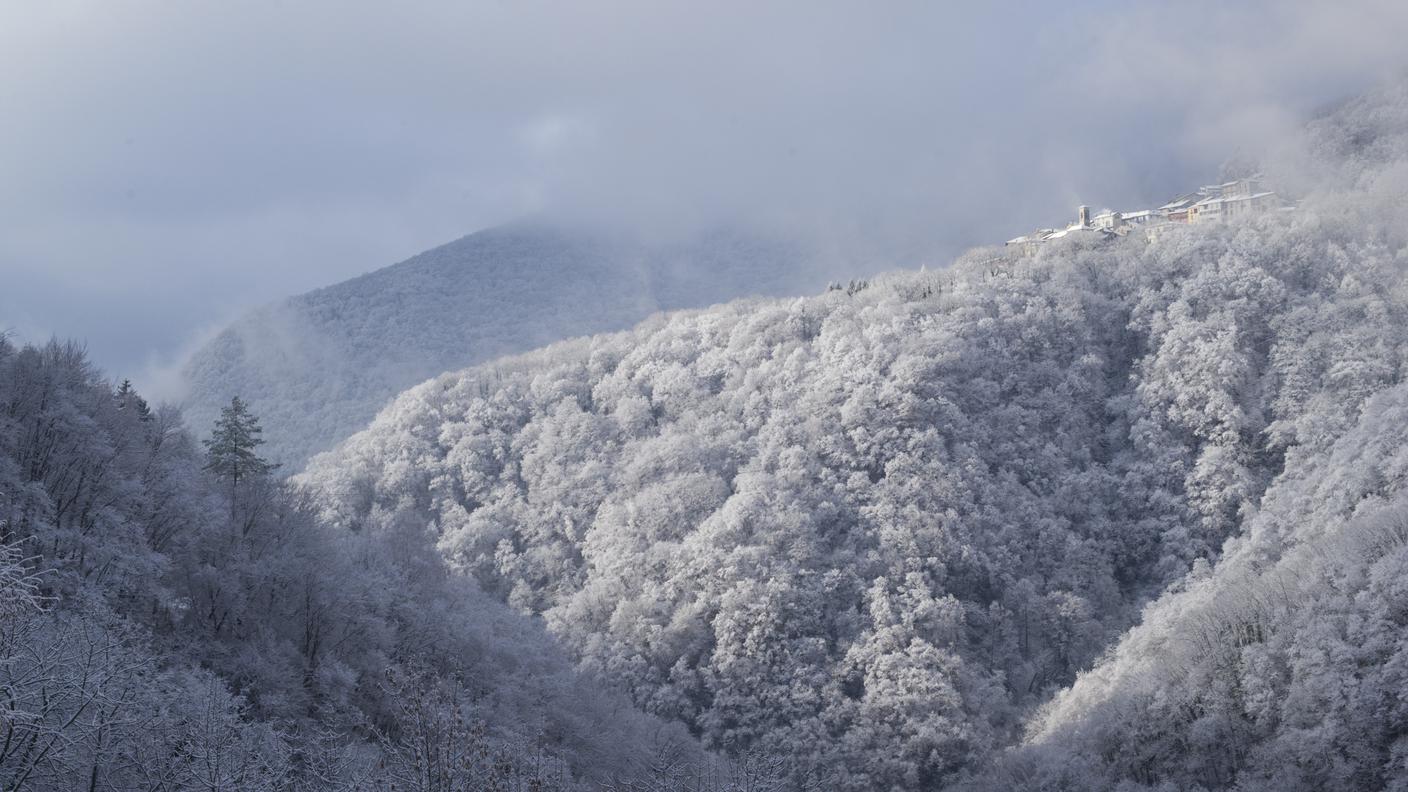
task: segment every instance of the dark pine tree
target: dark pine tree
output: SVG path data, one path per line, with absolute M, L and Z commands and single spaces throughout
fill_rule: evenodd
M 139 419 L 145 422 L 151 420 L 152 414 L 148 403 L 138 395 L 128 379 L 123 379 L 115 394 L 120 409 L 128 409 L 129 407 L 135 411 Z
M 222 409 L 221 416 L 216 422 L 210 438 L 204 441 L 207 451 L 207 463 L 205 468 L 221 478 L 230 480 L 232 491 L 243 481 L 253 477 L 266 475 L 278 466 L 256 455 L 256 448 L 265 441 L 261 438 L 262 431 L 257 418 L 237 395 L 232 398 L 230 405 Z

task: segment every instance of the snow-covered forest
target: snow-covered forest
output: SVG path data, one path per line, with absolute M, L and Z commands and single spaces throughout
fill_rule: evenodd
M 715 285 L 678 280 L 645 303 L 614 274 L 531 272 L 516 258 L 495 271 L 528 291 L 553 284 L 535 317 L 514 316 L 465 268 L 450 289 L 427 291 L 458 254 L 448 249 L 298 300 L 301 324 L 263 326 L 272 343 L 349 344 L 280 357 L 251 374 L 242 345 L 261 318 L 222 335 L 200 365 L 208 403 L 187 417 L 98 372 L 77 344 L 0 342 L 0 790 L 554 790 L 764 792 L 791 790 L 1402 790 L 1408 772 L 1408 182 L 1408 82 L 1339 106 L 1262 165 L 1300 198 L 1296 211 L 1102 242 L 1054 241 L 1029 257 L 998 248 L 973 249 L 947 269 L 883 274 L 803 298 L 746 300 L 650 317 L 631 330 L 574 339 L 438 376 L 400 394 L 372 423 L 302 469 L 274 464 L 340 438 L 357 416 L 457 348 L 476 361 L 545 340 L 518 335 L 529 324 L 555 337 L 622 324 L 673 301 L 711 302 Z M 504 244 L 529 258 L 533 243 L 502 230 L 462 245 Z M 459 308 L 464 319 L 422 339 L 425 325 Z M 737 265 L 771 279 L 752 248 Z M 767 290 L 740 276 L 716 287 Z M 338 370 L 301 367 L 327 353 Z
M 429 545 L 395 532 L 351 534 L 319 521 L 307 498 L 273 477 L 260 465 L 257 419 L 244 410 L 224 416 L 238 425 L 207 449 L 197 444 L 172 410 L 151 408 L 129 386 L 107 383 L 73 344 L 18 347 L 0 337 L 0 790 L 483 790 L 624 789 L 689 775 L 700 789 L 728 789 L 780 775 L 778 767 L 748 758 L 728 765 L 702 753 L 684 729 L 636 713 L 621 696 L 572 663 L 540 626 L 485 596 L 473 582 L 451 574 Z
M 629 332 L 575 341 L 432 380 L 404 394 L 371 425 L 300 475 L 328 522 L 361 536 L 423 530 L 454 568 L 520 612 L 537 615 L 587 671 L 619 684 L 649 713 L 687 724 L 711 749 L 785 757 L 797 771 L 839 789 L 1076 788 L 1370 789 L 1404 777 L 1402 613 L 1396 574 L 1404 562 L 1402 377 L 1408 348 L 1406 99 L 1400 88 L 1355 101 L 1311 125 L 1288 179 L 1320 180 L 1295 213 L 1106 244 L 1052 246 L 1032 259 L 976 249 L 946 272 L 898 273 L 803 300 L 746 302 L 656 318 Z

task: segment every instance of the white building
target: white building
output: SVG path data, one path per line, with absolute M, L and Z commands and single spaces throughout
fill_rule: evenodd
M 1254 193 L 1212 197 L 1205 198 L 1188 209 L 1187 223 L 1215 222 L 1224 222 L 1280 208 L 1281 203 L 1275 192 L 1263 191 Z
M 1182 194 L 1159 208 L 1128 211 L 1102 210 L 1092 218 L 1089 207 L 1082 205 L 1076 214 L 1076 222 L 1063 228 L 1043 228 L 1007 241 L 1008 247 L 1017 247 L 1032 255 L 1041 245 L 1077 234 L 1100 234 L 1102 238 L 1121 237 L 1138 228 L 1151 238 L 1166 225 L 1189 223 L 1223 223 L 1256 214 L 1286 208 L 1286 204 L 1277 193 L 1262 188 L 1262 178 L 1258 175 L 1214 185 L 1205 185 L 1190 193 Z
M 1088 235 L 1108 238 L 1117 235 L 1112 227 L 1092 222 L 1089 207 L 1082 205 L 1078 209 L 1076 222 L 1060 229 L 1044 228 L 1007 241 L 1006 246 L 1021 248 L 1026 253 L 1033 253 L 1043 244 L 1063 238 Z M 1105 213 L 1094 219 L 1098 221 Z
M 1075 234 L 1097 233 L 1106 238 L 1125 235 L 1138 228 L 1149 234 L 1164 224 L 1186 223 L 1225 222 L 1264 212 L 1285 208 L 1285 204 L 1276 193 L 1263 188 L 1260 175 L 1214 185 L 1206 185 L 1193 192 L 1181 195 L 1157 208 L 1125 212 L 1106 209 L 1092 217 L 1087 206 L 1079 206 L 1077 221 L 1072 225 L 1059 229 L 1044 228 L 1007 241 L 1007 246 L 1020 247 L 1024 252 L 1033 253 L 1041 244 Z

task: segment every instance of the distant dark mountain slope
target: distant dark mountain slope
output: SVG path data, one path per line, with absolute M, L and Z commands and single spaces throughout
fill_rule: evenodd
M 671 244 L 644 244 L 537 222 L 524 222 L 482 231 L 378 271 L 257 310 L 226 329 L 192 356 L 184 368 L 189 387 L 187 415 L 193 426 L 204 428 L 233 394 L 245 398 L 266 421 L 269 455 L 296 469 L 308 455 L 328 447 L 366 424 L 390 396 L 433 375 L 565 338 L 627 327 L 658 310 L 702 306 L 744 295 L 776 295 L 817 289 L 827 278 L 816 258 L 789 244 L 736 231 L 716 231 Z

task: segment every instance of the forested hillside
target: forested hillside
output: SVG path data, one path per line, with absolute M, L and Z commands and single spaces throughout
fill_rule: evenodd
M 79 790 L 424 790 L 638 789 L 654 783 L 701 790 L 755 789 L 780 773 L 775 763 L 716 764 L 680 729 L 641 715 L 601 680 L 577 670 L 542 628 L 483 594 L 469 579 L 449 574 L 418 523 L 353 535 L 320 522 L 307 501 L 263 470 L 256 417 L 231 404 L 209 450 L 197 446 L 173 410 L 152 410 L 129 386 L 112 387 L 71 344 L 18 348 L 0 336 L 0 790 Z
M 206 427 L 234 394 L 248 400 L 270 429 L 269 455 L 296 470 L 309 457 L 364 427 L 384 404 L 397 393 L 434 375 L 575 336 L 627 328 L 655 311 L 707 305 L 746 295 L 775 295 L 816 290 L 826 283 L 827 268 L 814 251 L 736 230 L 718 230 L 675 242 L 638 243 L 620 234 L 593 232 L 541 220 L 521 222 L 479 232 L 373 273 L 264 307 L 237 321 L 196 352 L 185 365 L 186 409 L 194 426 Z
M 1353 103 L 1314 124 L 1299 148 L 1328 178 L 1292 212 L 1107 244 L 1053 244 L 1033 258 L 978 249 L 945 272 L 896 274 L 803 300 L 746 302 L 654 318 L 629 332 L 581 340 L 434 379 L 403 394 L 365 431 L 312 462 L 302 478 L 328 521 L 360 535 L 382 536 L 406 525 L 428 525 L 448 563 L 518 610 L 539 615 L 587 670 L 623 685 L 646 711 L 685 723 L 711 747 L 788 758 L 796 771 L 840 789 L 1025 788 L 1374 788 L 1405 776 L 1396 570 L 1402 561 L 1401 379 L 1407 350 L 1405 102 L 1400 89 Z
M 1408 356 L 1400 307 L 1408 301 L 1408 255 L 1408 85 L 1358 99 L 1311 125 L 1309 140 L 1318 170 L 1335 188 L 1318 209 L 1354 247 L 1337 246 L 1329 229 L 1317 241 L 1316 266 L 1306 274 L 1336 284 L 1337 300 L 1314 313 L 1298 310 L 1277 319 L 1296 333 L 1277 356 L 1297 366 L 1280 387 L 1287 402 L 1303 404 L 1295 421 L 1277 416 L 1265 431 L 1269 444 L 1284 446 L 1282 470 L 1264 496 L 1243 514 L 1238 531 L 1214 566 L 1202 565 L 1145 611 L 1142 624 L 1032 721 L 1025 741 L 971 785 L 978 790 L 1019 783 L 1023 788 L 1321 790 L 1403 789 L 1408 780 L 1408 487 L 1408 390 L 1403 375 Z

